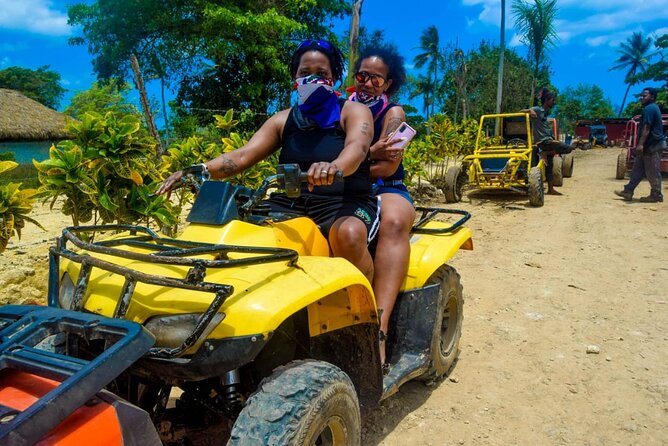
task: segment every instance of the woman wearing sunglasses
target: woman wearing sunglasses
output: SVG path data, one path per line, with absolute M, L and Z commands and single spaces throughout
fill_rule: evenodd
M 372 112 L 374 120 L 374 135 L 371 148 L 371 178 L 376 180 L 375 189 L 381 201 L 381 220 L 374 259 L 375 271 L 373 286 L 377 304 L 380 311 L 380 348 L 382 364 L 386 370 L 385 339 L 391 314 L 401 285 L 407 273 L 410 247 L 409 243 L 410 233 L 415 217 L 415 211 L 411 197 L 403 181 L 405 174 L 402 162 L 403 150 L 391 148 L 396 141 L 390 139 L 389 135 L 405 121 L 405 113 L 401 106 L 390 101 L 390 97 L 397 92 L 405 80 L 403 58 L 392 49 L 378 48 L 369 48 L 363 52 L 356 65 L 354 93 L 349 100 L 366 104 Z
M 280 148 L 279 163 L 297 163 L 308 175 L 308 186 L 304 187 L 300 197 L 293 199 L 283 194 L 275 194 L 268 200 L 272 210 L 303 214 L 313 219 L 329 242 L 333 255 L 347 259 L 372 280 L 374 267 L 367 246 L 378 227 L 377 214 L 377 200 L 372 196 L 369 175 L 368 151 L 373 134 L 373 119 L 367 106 L 338 99 L 332 87 L 343 75 L 344 64 L 341 52 L 329 42 L 321 40 L 308 40 L 301 43 L 292 56 L 289 67 L 298 95 L 298 105 L 279 112 L 269 118 L 244 146 L 231 152 L 225 153 L 199 167 L 208 171 L 212 178 L 220 179 L 235 175 L 270 155 Z M 174 172 L 158 190 L 159 195 L 168 192 L 183 177 L 183 172 Z M 343 172 L 344 181 L 334 183 L 334 178 L 338 171 Z

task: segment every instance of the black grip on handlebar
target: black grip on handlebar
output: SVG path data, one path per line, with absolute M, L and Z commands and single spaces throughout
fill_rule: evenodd
M 344 181 L 343 171 L 339 170 L 340 171 L 337 171 L 334 177 L 334 181 L 335 183 L 339 183 Z M 308 182 L 308 175 L 306 172 L 302 172 L 301 174 L 300 172 L 300 183 L 304 183 Z

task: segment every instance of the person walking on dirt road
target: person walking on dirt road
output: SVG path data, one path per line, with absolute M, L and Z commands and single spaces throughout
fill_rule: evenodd
M 631 173 L 629 183 L 625 185 L 623 191 L 615 191 L 615 194 L 621 197 L 626 201 L 631 201 L 635 189 L 644 177 L 648 179 L 651 189 L 650 196 L 641 197 L 639 201 L 650 203 L 663 202 L 663 196 L 661 188 L 661 179 L 660 164 L 662 153 L 666 148 L 666 141 L 663 133 L 661 112 L 656 102 L 656 89 L 649 87 L 642 90 L 640 100 L 643 106 L 639 129 L 638 142 L 635 148 L 635 159 Z
M 535 106 L 529 109 L 520 110 L 524 113 L 529 113 L 531 120 L 532 133 L 533 139 L 540 152 L 547 154 L 546 161 L 546 178 L 548 186 L 547 194 L 554 195 L 563 195 L 554 188 L 553 179 L 553 156 L 570 153 L 573 147 L 555 139 L 556 135 L 553 135 L 552 129 L 548 121 L 548 116 L 556 100 L 555 94 L 546 88 L 543 88 L 538 92 L 537 97 L 541 102 L 541 106 Z

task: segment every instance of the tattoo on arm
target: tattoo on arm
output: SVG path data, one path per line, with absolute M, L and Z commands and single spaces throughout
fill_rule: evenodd
M 225 155 L 222 155 L 221 160 L 221 166 L 215 170 L 215 175 L 212 170 L 212 175 L 216 178 L 224 178 L 233 175 L 237 170 L 237 164 L 231 159 Z
M 390 118 L 388 122 L 385 136 L 386 136 L 390 134 L 394 131 L 401 125 L 403 121 L 399 118 L 395 117 L 391 118 Z
M 361 133 L 365 136 L 369 135 L 368 134 L 368 131 L 369 125 L 367 122 L 363 122 L 365 123 L 362 123 Z
M 223 163 L 221 167 L 221 171 L 225 177 L 232 175 L 236 172 L 238 166 L 237 166 L 235 162 L 227 157 L 223 156 Z

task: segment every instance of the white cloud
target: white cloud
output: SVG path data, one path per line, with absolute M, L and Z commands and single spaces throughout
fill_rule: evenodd
M 643 0 L 639 2 L 631 3 L 627 0 L 560 0 L 557 4 L 558 9 L 555 27 L 561 44 L 576 40 L 580 40 L 591 46 L 596 47 L 606 45 L 614 46 L 625 40 L 633 31 L 642 31 L 646 34 L 651 34 L 655 36 L 665 34 L 668 28 L 664 27 L 655 30 L 656 21 L 668 21 L 668 9 L 666 0 Z M 461 0 L 464 6 L 477 6 L 483 8 L 478 16 L 478 20 L 485 23 L 498 26 L 500 19 L 500 2 L 496 0 Z M 512 10 L 512 1 L 506 1 L 506 28 L 511 31 L 513 27 Z M 522 45 L 515 35 L 511 40 L 510 46 Z
M 6 29 L 26 31 L 31 33 L 54 36 L 70 35 L 71 31 L 71 27 L 67 24 L 67 16 L 65 12 L 54 9 L 51 0 L 0 0 L 0 29 Z
M 0 59 L 0 67 L 10 66 L 9 65 L 12 60 L 8 57 L 2 57 L 4 58 Z

